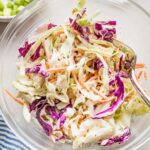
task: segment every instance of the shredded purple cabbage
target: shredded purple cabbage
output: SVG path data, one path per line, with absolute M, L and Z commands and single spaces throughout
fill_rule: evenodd
M 36 109 L 37 105 L 38 104 L 40 100 L 34 100 L 29 106 L 30 112 L 31 112 Z
M 70 18 L 69 19 L 70 24 L 72 24 L 73 20 L 74 19 Z
M 48 29 L 50 29 L 54 27 L 56 27 L 56 25 L 55 24 L 49 23 L 48 25 Z
M 131 68 L 132 64 L 132 60 L 127 60 L 126 59 L 124 68 L 127 70 Z
M 28 41 L 26 41 L 23 47 L 19 48 L 19 52 L 20 56 L 25 57 L 28 52 L 34 43 L 35 42 L 31 43 L 28 43 Z
M 101 141 L 103 142 L 98 143 L 103 146 L 109 146 L 116 143 L 124 143 L 128 141 L 131 134 L 131 132 L 129 128 L 126 128 L 124 132 L 121 136 L 112 137 L 108 139 Z
M 30 108 L 30 112 L 35 111 L 36 113 L 36 118 L 40 124 L 47 135 L 48 135 L 49 137 L 52 132 L 52 127 L 48 122 L 44 121 L 41 117 L 41 112 L 44 108 L 45 107 L 48 105 L 47 100 L 46 101 L 45 97 L 41 98 L 40 100 L 36 100 L 31 103 L 29 107 Z
M 112 95 L 113 93 L 114 95 L 115 89 L 112 90 L 110 90 L 108 94 L 108 96 Z
M 99 70 L 102 66 L 103 68 L 103 64 L 100 59 L 95 59 L 93 63 L 93 66 L 94 70 Z
M 48 106 L 46 108 L 46 112 L 54 119 L 58 120 L 59 118 L 59 113 L 58 115 L 54 107 Z
M 109 86 L 114 86 L 116 84 L 116 80 L 112 80 L 109 82 Z
M 59 99 L 55 99 L 55 101 L 54 101 L 56 105 L 61 102 Z
M 62 136 L 58 138 L 57 137 L 56 142 L 57 142 L 66 138 L 63 136 Z
M 120 71 L 119 74 L 119 76 L 125 78 L 129 78 L 129 76 L 126 72 L 122 71 Z
M 116 79 L 118 86 L 118 88 L 115 92 L 114 94 L 115 96 L 123 98 L 124 94 L 124 85 L 119 75 L 118 76 L 117 74 Z
M 65 108 L 62 109 L 59 115 L 61 116 L 62 114 L 66 112 L 67 108 L 72 108 L 73 107 L 72 104 L 68 104 Z
M 35 73 L 40 74 L 45 77 L 45 78 L 49 76 L 49 73 L 43 70 L 40 65 L 38 65 L 32 68 L 27 68 L 25 69 L 25 73 Z
M 63 127 L 64 124 L 66 120 L 66 116 L 64 115 L 63 114 L 60 118 L 60 128 Z
M 105 29 L 106 31 L 107 32 L 103 35 L 102 36 L 104 40 L 108 41 L 112 41 L 112 39 L 114 35 L 113 31 L 111 31 L 107 29 Z
M 38 100 L 34 100 L 29 106 L 30 112 L 35 111 L 36 113 L 36 117 L 38 121 L 44 130 L 47 135 L 49 136 L 51 134 L 52 130 L 52 128 L 50 124 L 42 119 L 41 116 L 41 111 L 44 109 L 45 114 L 49 115 L 54 119 L 58 120 L 59 118 L 60 122 L 60 125 L 59 123 L 60 128 L 62 128 L 66 120 L 66 116 L 63 114 L 66 112 L 67 108 L 69 108 L 73 106 L 70 104 L 68 104 L 65 108 L 60 111 L 59 110 L 57 114 L 56 109 L 56 108 L 49 105 L 46 99 L 46 97 L 44 97 Z
M 99 31 L 103 30 L 103 27 L 101 23 L 95 23 L 95 29 Z
M 115 77 L 118 87 L 118 88 L 114 93 L 114 94 L 117 98 L 117 100 L 113 102 L 112 106 L 109 108 L 103 111 L 96 114 L 93 118 L 94 119 L 100 119 L 107 116 L 112 115 L 114 112 L 115 114 L 115 112 L 123 102 L 124 98 L 124 84 L 119 75 L 119 74 Z
M 108 41 L 112 41 L 112 39 L 116 34 L 116 29 L 114 28 L 104 28 L 105 25 L 116 25 L 116 21 L 109 21 L 107 22 L 96 22 L 94 26 L 95 30 L 95 34 L 97 37 L 97 38 Z
M 41 99 L 37 99 L 32 102 L 29 106 L 30 112 L 31 112 L 39 108 L 41 104 L 44 104 L 42 103 L 47 102 L 46 97 L 42 97 Z
M 117 22 L 112 20 L 113 21 L 105 21 L 99 22 L 99 24 L 106 25 L 116 26 Z
M 64 114 L 67 110 L 67 108 L 72 108 L 72 104 L 68 104 L 64 109 L 63 108 L 59 114 L 60 124 L 60 128 L 63 127 L 64 124 L 66 120 L 66 116 Z
M 121 77 L 125 78 L 129 78 L 129 76 L 126 72 L 122 71 L 119 71 L 118 75 Z M 109 82 L 109 86 L 114 86 L 116 83 L 116 79 L 114 79 Z
M 40 57 L 40 53 L 41 47 L 40 45 L 36 50 L 35 52 L 31 57 L 31 61 L 33 62 L 39 58 Z
M 123 55 L 120 57 L 119 66 L 119 71 L 123 70 L 122 69 L 122 67 Z
M 47 135 L 50 136 L 52 132 L 52 127 L 48 122 L 44 121 L 41 117 L 41 113 L 42 109 L 48 104 L 45 102 L 42 104 L 41 105 L 39 109 L 37 109 L 36 113 L 36 117 L 38 121 Z
M 31 48 L 32 46 L 35 42 L 29 44 L 28 41 L 26 41 L 23 47 L 19 48 L 19 52 L 20 56 L 25 57 L 28 52 Z M 39 46 L 35 52 L 31 57 L 31 59 L 30 57 L 31 61 L 33 61 L 37 60 L 40 56 L 40 54 L 41 46 Z
M 114 28 L 106 28 L 107 31 L 110 32 L 114 35 L 116 34 L 116 29 Z
M 87 27 L 82 27 L 78 24 L 76 20 L 75 20 L 72 25 L 73 28 L 80 33 L 81 37 L 87 41 L 89 41 L 88 32 L 89 32 L 89 28 Z

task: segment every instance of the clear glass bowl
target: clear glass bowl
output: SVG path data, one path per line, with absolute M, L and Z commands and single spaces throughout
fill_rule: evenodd
M 0 84 L 1 88 L 0 97 L 0 104 L 3 116 L 10 127 L 25 143 L 33 149 L 44 150 L 57 150 L 61 149 L 70 150 L 72 145 L 64 144 L 54 144 L 43 132 L 34 122 L 28 123 L 24 120 L 22 113 L 22 108 L 8 97 L 3 91 L 5 88 L 15 93 L 16 92 L 12 86 L 12 81 L 16 79 L 17 73 L 16 64 L 18 57 L 18 52 L 17 50 L 30 33 L 40 25 L 46 22 L 52 22 L 56 24 L 61 24 L 65 22 L 71 14 L 71 10 L 75 3 L 71 0 L 36 0 L 31 4 L 22 12 L 15 17 L 8 26 L 5 31 L 2 37 L 0 48 L 1 53 L 0 57 L 0 61 L 1 66 L 0 71 Z M 89 14 L 93 13 L 97 10 L 101 10 L 101 15 L 96 19 L 103 20 L 111 19 L 113 20 L 117 20 L 118 39 L 125 42 L 134 49 L 135 49 L 138 56 L 139 61 L 147 64 L 147 69 L 150 73 L 150 63 L 149 59 L 150 49 L 150 43 L 149 39 L 150 31 L 150 17 L 141 9 L 129 0 L 118 2 L 120 1 L 96 0 L 87 0 L 86 6 Z M 130 150 L 135 149 L 142 145 L 150 136 L 150 115 L 147 115 L 143 117 L 134 118 L 132 122 L 132 135 L 130 139 L 127 143 L 104 148 L 105 147 L 96 146 L 93 148 L 92 146 L 88 146 L 88 150 L 99 149 L 113 149 Z M 143 87 L 147 89 L 150 93 L 150 81 L 148 80 L 145 82 L 143 82 Z M 87 148 L 85 146 L 82 150 Z

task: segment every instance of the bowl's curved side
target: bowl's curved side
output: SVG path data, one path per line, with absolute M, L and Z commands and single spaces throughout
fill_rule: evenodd
M 5 59 L 8 59 L 5 56 L 8 47 L 6 47 L 6 46 L 11 38 L 12 37 L 16 35 L 14 35 L 16 28 L 17 30 L 20 26 L 20 24 L 23 24 L 25 19 L 31 16 L 34 14 L 34 11 L 37 11 L 38 8 L 45 4 L 41 1 L 43 0 L 34 0 L 34 2 L 33 2 L 26 7 L 26 8 L 16 15 L 16 17 L 0 17 L 0 21 L 3 22 L 10 22 L 3 33 L 1 37 L 0 44 L 1 55 L 0 56 L 1 60 L 0 61 L 0 69 L 1 71 L 3 67 L 2 63 L 3 64 L 5 61 Z M 4 94 L 4 87 L 7 87 L 4 85 L 0 84 L 0 93 L 1 91 L 0 98 L 0 110 L 3 117 L 5 121 L 9 127 L 21 141 L 22 141 L 33 150 L 41 149 L 43 150 L 43 147 L 39 145 L 26 134 L 24 134 L 24 133 L 18 125 L 13 118 L 14 118 L 13 114 L 10 113 L 7 107 L 7 103 L 6 101 L 12 100 Z M 0 82 L 2 82 L 6 76 L 4 78 L 2 70 L 0 73 Z M 19 111 L 21 112 L 22 107 L 21 109 L 18 105 L 16 108 L 19 113 Z M 18 40 L 16 37 L 15 40 Z M 12 106 L 13 108 L 13 104 L 12 102 Z M 8 70 L 7 72 L 9 72 Z
M 9 22 L 15 17 L 13 16 L 7 16 L 9 17 L 4 16 L 0 16 L 0 22 Z

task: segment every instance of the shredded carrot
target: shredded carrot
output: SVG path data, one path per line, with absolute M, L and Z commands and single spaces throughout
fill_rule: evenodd
M 73 28 L 70 29 L 77 35 L 79 35 L 79 32 Z
M 46 55 L 46 59 L 47 61 L 50 60 L 51 55 L 50 52 L 46 51 L 45 53 Z
M 72 75 L 76 83 L 77 84 L 78 84 L 83 88 L 85 88 L 89 91 L 91 91 L 95 93 L 95 94 L 99 94 L 97 95 L 101 97 L 105 100 L 100 100 L 100 99 L 96 101 L 98 102 L 105 103 L 110 101 L 113 99 L 108 99 L 107 97 L 103 95 L 93 88 L 91 87 L 92 88 L 87 88 L 83 82 L 82 81 L 78 81 L 76 76 L 74 72 L 72 72 Z
M 60 72 L 68 70 L 67 69 L 67 67 L 62 67 L 58 68 L 51 68 L 46 71 L 48 72 Z
M 85 88 L 85 87 L 84 83 L 80 80 L 81 81 L 78 81 L 80 85 L 84 88 Z
M 86 75 L 81 79 L 85 82 L 87 80 L 87 76 Z
M 139 81 L 142 76 L 143 74 L 143 71 L 140 71 L 137 77 L 137 78 Z
M 45 64 L 47 71 L 50 67 L 50 64 L 46 62 Z
M 72 71 L 72 75 L 77 85 L 78 83 L 84 90 L 86 88 L 89 92 L 89 90 L 84 83 L 85 82 L 80 81 L 82 80 L 78 81 L 76 74 L 73 72 Z
M 148 74 L 145 70 L 144 73 L 144 77 L 146 81 L 148 78 Z
M 77 85 L 79 83 L 77 79 L 76 75 L 73 71 L 72 74 L 72 75 Z
M 58 30 L 60 31 L 56 31 L 54 34 L 54 36 L 57 36 L 65 32 L 62 30 Z
M 111 73 L 113 73 L 114 75 L 115 71 L 111 68 L 110 69 Z
M 93 74 L 92 73 L 88 73 L 86 76 L 86 80 L 91 79 L 89 78 L 93 77 Z
M 111 101 L 109 100 L 104 100 L 101 99 L 94 101 L 94 104 L 102 103 L 106 103 Z
M 4 92 L 13 99 L 19 104 L 23 106 L 25 104 L 20 100 L 18 99 L 11 93 L 6 89 L 5 88 Z
M 91 77 L 88 81 L 97 80 L 98 78 L 97 74 L 96 76 Z
M 102 94 L 94 88 L 92 87 L 89 89 L 94 92 L 96 94 L 97 94 L 101 97 L 105 99 L 109 99 L 104 95 Z
M 71 98 L 71 104 L 73 105 L 75 102 L 75 97 Z
M 112 95 L 112 97 L 105 99 L 99 99 L 93 102 L 96 104 L 99 103 L 106 103 L 111 101 L 115 99 L 114 98 Z
M 97 82 L 101 84 L 103 83 L 98 77 Z
M 26 76 L 30 79 L 34 78 L 33 77 L 33 74 L 29 73 L 27 73 Z
M 119 66 L 116 62 L 115 67 L 118 71 L 119 70 Z
M 54 78 L 49 81 L 49 82 L 53 83 L 58 79 Z
M 81 115 L 78 121 L 79 124 L 83 122 L 81 121 L 84 121 L 85 117 L 84 115 Z
M 136 64 L 136 69 L 143 68 L 145 67 L 145 64 L 141 63 L 140 64 Z
M 78 81 L 81 86 L 89 91 L 91 90 L 84 84 L 84 80 L 80 80 Z
M 75 73 L 76 72 L 72 72 L 72 75 L 77 85 L 78 84 L 82 86 L 82 88 L 84 88 L 84 87 L 81 82 L 79 82 Z

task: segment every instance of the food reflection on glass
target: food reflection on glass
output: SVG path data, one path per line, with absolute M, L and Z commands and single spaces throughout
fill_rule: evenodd
M 31 122 L 31 118 L 36 118 L 43 130 L 54 142 L 69 143 L 73 143 L 73 149 L 76 149 L 85 144 L 92 143 L 98 144 L 102 146 L 109 146 L 116 143 L 123 143 L 129 140 L 131 134 L 130 125 L 132 117 L 135 116 L 143 115 L 150 112 L 149 108 L 138 94 L 132 85 L 129 77 L 127 71 L 131 67 L 130 57 L 113 44 L 112 40 L 116 37 L 116 21 L 96 21 L 95 17 L 100 13 L 96 13 L 89 17 L 84 7 L 85 1 L 81 0 L 78 3 L 77 7 L 72 10 L 73 16 L 68 19 L 69 21 L 62 25 L 56 25 L 51 23 L 43 25 L 36 30 L 32 36 L 31 34 L 20 49 L 19 47 L 19 60 L 17 65 L 19 73 L 17 80 L 13 84 L 19 93 L 15 96 L 6 89 L 6 93 L 12 97 L 17 102 L 23 106 L 23 113 L 26 120 Z M 145 65 L 143 64 L 137 64 L 136 67 L 138 70 L 137 78 L 139 81 L 142 76 L 146 77 L 146 73 L 144 69 Z

